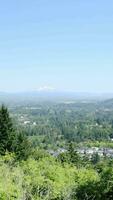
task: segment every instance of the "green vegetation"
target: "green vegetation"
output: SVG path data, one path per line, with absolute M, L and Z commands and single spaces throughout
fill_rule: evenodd
M 111 101 L 103 102 L 96 102 L 83 101 L 79 102 L 71 103 L 66 102 L 62 103 L 51 103 L 47 102 L 43 103 L 27 103 L 24 105 L 19 105 L 10 107 L 10 111 L 12 115 L 13 121 L 15 121 L 15 126 L 16 126 L 25 132 L 33 144 L 33 146 L 39 146 L 46 149 L 51 148 L 66 147 L 68 143 L 72 141 L 78 145 L 79 143 L 96 144 L 104 144 L 104 146 L 109 143 L 111 147 L 113 147 L 112 143 L 113 133 L 113 107 Z
M 95 116 L 95 107 L 93 104 L 89 109 L 88 105 L 84 108 L 79 107 L 80 111 L 74 111 L 74 105 L 55 105 L 51 108 L 47 107 L 33 111 L 33 114 L 29 115 L 26 116 L 25 109 L 17 109 L 17 116 L 14 109 L 10 110 L 13 119 L 10 118 L 9 113 L 6 107 L 2 106 L 0 110 L 0 200 L 113 200 L 113 159 L 105 155 L 101 156 L 97 153 L 88 156 L 85 151 L 84 154 L 80 154 L 76 151 L 76 147 L 81 147 L 82 145 L 92 147 L 113 147 L 110 137 L 113 129 L 112 122 L 112 117 L 107 120 L 102 120 L 101 123 L 99 117 L 97 121 L 97 116 Z M 64 146 L 66 151 L 64 151 L 55 156 L 50 155 L 49 150 L 51 150 L 54 145 L 54 150 Z M 21 112 L 21 121 L 17 120 L 20 112 Z M 72 111 L 67 112 L 67 107 Z M 31 110 L 27 109 L 28 114 Z M 36 124 L 32 125 L 35 120 Z M 27 121 L 27 124 L 22 122 Z
M 14 136 L 14 132 L 12 122 L 9 116 L 9 114 L 7 108 L 3 107 L 5 106 L 3 104 L 0 110 L 0 154 L 5 154 L 6 150 L 10 152 L 11 150 L 12 152 L 13 146 Z
M 108 200 L 113 199 L 113 171 L 112 167 L 113 165 L 113 161 L 104 160 L 98 161 L 94 166 L 89 159 L 86 163 L 85 159 L 81 158 L 69 161 L 68 157 L 64 162 L 63 162 L 49 155 L 42 150 L 37 150 L 25 161 L 16 161 L 15 154 L 8 154 L 0 157 L 0 199 L 3 200 L 13 199 L 24 200 L 24 199 L 29 200 L 35 200 L 39 199 L 41 200 L 45 199 L 50 200 L 63 200 L 67 199 L 72 200 L 85 200 L 89 199 L 94 200 L 92 199 L 99 200 Z M 73 157 L 71 154 L 67 156 Z
M 11 119 L 9 115 L 9 113 L 7 109 L 3 104 L 0 110 L 0 153 L 1 155 L 5 155 L 6 151 L 15 153 L 18 159 L 27 159 L 28 155 L 29 155 L 29 151 L 30 147 L 28 140 L 25 134 L 21 132 L 19 132 L 13 128 L 13 124 Z

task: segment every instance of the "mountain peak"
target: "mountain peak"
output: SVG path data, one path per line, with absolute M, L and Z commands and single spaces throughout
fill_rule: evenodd
M 42 92 L 50 92 L 55 91 L 55 88 L 51 86 L 41 86 L 43 87 L 39 87 L 37 90 L 37 91 Z

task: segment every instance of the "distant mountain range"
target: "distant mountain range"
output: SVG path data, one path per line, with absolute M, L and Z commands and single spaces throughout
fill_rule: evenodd
M 61 100 L 59 101 L 72 100 L 74 101 L 79 100 L 105 100 L 110 99 L 111 102 L 113 97 L 113 94 L 109 94 L 103 93 L 104 94 L 94 93 L 81 92 L 59 91 L 55 90 L 52 88 L 41 88 L 35 91 L 26 92 L 10 93 L 4 92 L 0 92 L 0 102 L 6 102 L 25 101 L 46 101 L 44 100 L 51 101 L 55 101 Z M 109 104 L 109 101 L 108 102 Z

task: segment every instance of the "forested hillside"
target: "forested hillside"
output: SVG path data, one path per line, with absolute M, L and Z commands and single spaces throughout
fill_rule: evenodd
M 97 153 L 90 154 L 90 155 L 85 152 L 81 154 L 75 148 L 79 146 L 92 146 L 96 145 L 100 146 L 104 145 L 112 147 L 112 137 L 113 123 L 112 106 L 109 111 L 107 107 L 101 108 L 101 103 L 87 103 L 77 103 L 47 104 L 19 106 L 10 107 L 9 111 L 3 104 L 0 109 L 0 199 L 3 200 L 67 200 L 109 200 L 113 199 L 113 159 L 104 153 L 102 156 Z M 55 155 L 50 153 L 53 150 L 58 150 L 62 147 L 62 151 Z
M 18 104 L 14 106 L 10 107 L 10 111 L 11 115 L 16 126 L 20 127 L 32 141 L 36 146 L 39 145 L 44 148 L 52 147 L 60 147 L 65 146 L 68 142 L 72 141 L 76 143 L 92 141 L 95 142 L 97 141 L 102 142 L 107 141 L 105 142 L 110 142 L 113 137 L 113 106 L 112 101 L 94 101 L 84 100 L 82 101 L 65 101 L 61 103 L 57 102 L 30 103 L 27 103 L 23 105 Z

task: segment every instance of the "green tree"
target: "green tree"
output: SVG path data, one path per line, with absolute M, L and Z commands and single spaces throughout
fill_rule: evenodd
M 73 142 L 69 143 L 68 152 L 70 160 L 70 163 L 75 164 L 77 166 L 79 166 L 80 162 L 81 164 L 81 159 L 79 155 L 75 149 L 73 143 L 71 143 Z
M 24 134 L 26 133 L 21 133 L 19 130 L 19 132 L 13 128 L 13 124 L 11 119 L 9 115 L 8 109 L 3 105 L 2 104 L 0 111 L 0 153 L 1 155 L 5 155 L 6 151 L 10 152 L 14 152 L 16 155 L 18 160 L 19 159 L 27 159 L 30 153 L 30 145 L 26 135 Z
M 93 153 L 92 157 L 91 158 L 91 163 L 95 165 L 96 164 L 100 162 L 100 157 L 98 153 Z
M 13 150 L 13 144 L 15 137 L 14 129 L 13 126 L 12 121 L 9 115 L 8 109 L 3 105 L 2 104 L 0 111 L 0 154 L 4 155 L 6 151 L 12 152 Z
M 26 160 L 27 160 L 28 156 L 29 157 L 31 150 L 30 146 L 30 142 L 28 140 L 26 135 L 24 134 L 26 133 L 21 132 L 19 133 L 18 133 L 16 137 L 14 146 L 13 147 L 15 153 L 18 160 L 23 160 L 21 159 Z

